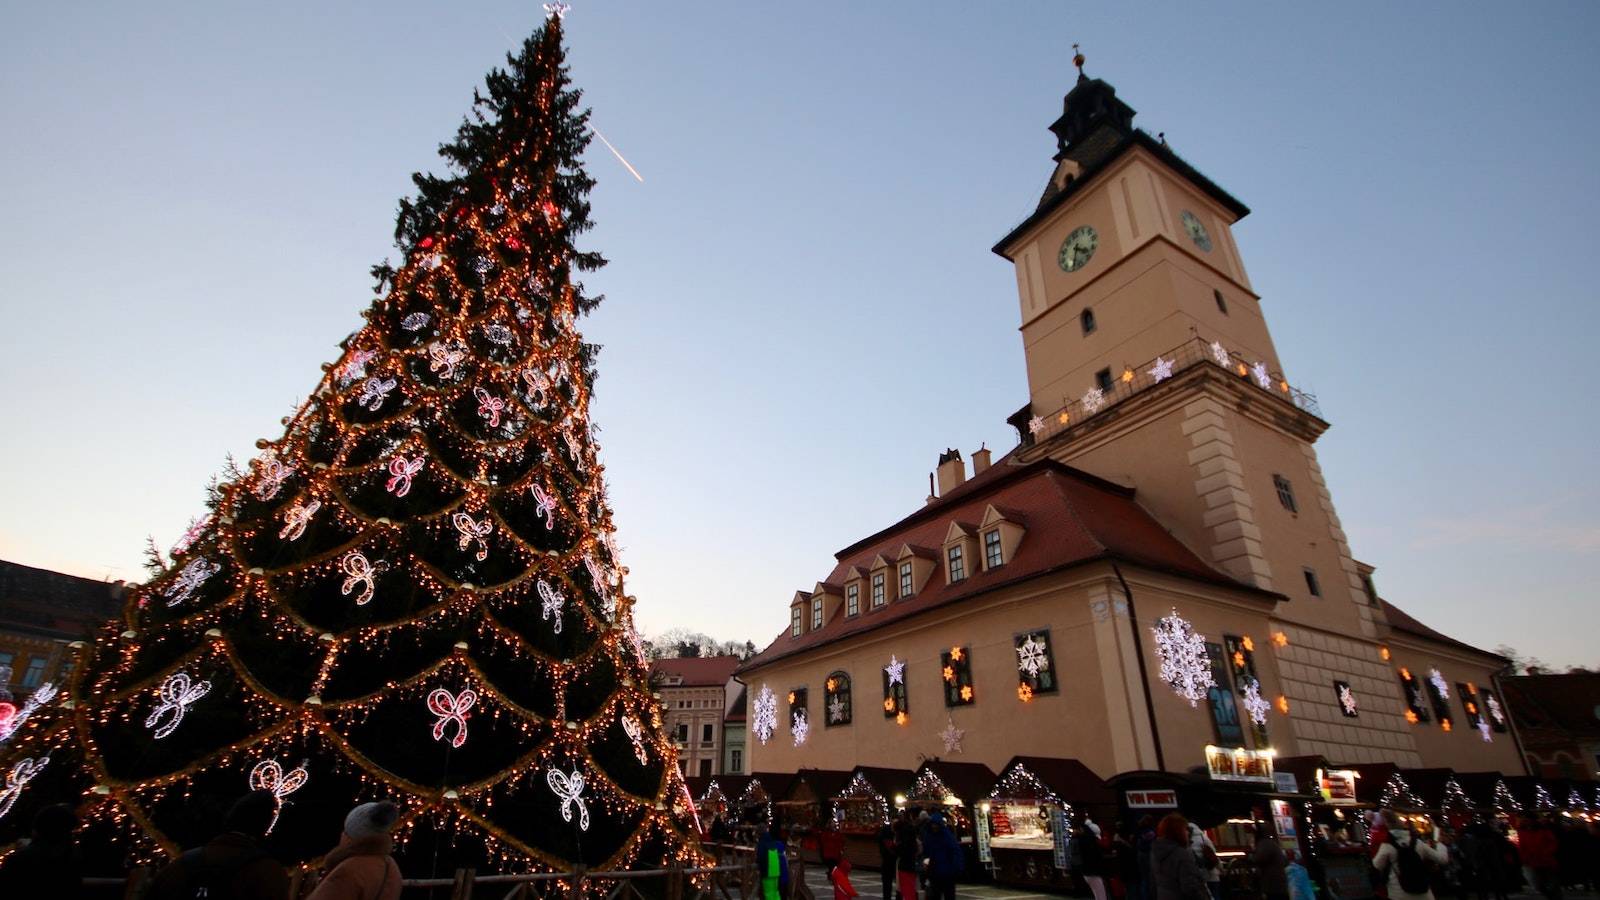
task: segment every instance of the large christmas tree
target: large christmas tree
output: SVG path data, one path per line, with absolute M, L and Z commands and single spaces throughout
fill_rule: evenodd
M 229 803 L 253 788 L 273 790 L 282 799 L 273 844 L 286 859 L 310 864 L 335 845 L 346 809 L 358 801 L 387 797 L 402 805 L 402 861 L 408 874 L 446 873 L 457 866 L 510 870 L 634 867 L 693 861 L 699 850 L 676 801 L 683 793 L 671 743 L 663 737 L 621 576 L 597 450 L 588 418 L 594 351 L 575 330 L 575 317 L 596 305 L 573 276 L 605 264 L 599 254 L 577 251 L 573 240 L 589 228 L 589 179 L 579 161 L 589 133 L 565 69 L 559 16 L 552 16 L 487 83 L 454 141 L 441 149 L 450 177 L 415 176 L 418 195 L 401 203 L 396 235 L 405 263 L 376 269 L 378 299 L 281 436 L 212 493 L 212 514 L 191 529 L 158 574 L 131 594 L 124 618 L 84 651 L 71 686 L 21 724 L 0 755 L 0 849 L 16 840 L 42 805 L 68 801 L 81 811 L 87 855 L 105 864 L 163 859 L 214 834 Z

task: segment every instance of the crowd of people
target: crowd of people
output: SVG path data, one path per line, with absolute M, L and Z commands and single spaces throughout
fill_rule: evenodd
M 1600 823 L 1549 814 L 1522 817 L 1515 822 L 1516 835 L 1513 841 L 1510 822 L 1480 816 L 1459 829 L 1448 826 L 1411 828 L 1400 815 L 1385 810 L 1374 818 L 1369 841 L 1375 871 L 1384 877 L 1378 883 L 1392 900 L 1413 900 L 1420 897 L 1453 898 L 1464 900 L 1506 900 L 1510 894 L 1533 889 L 1549 900 L 1560 900 L 1566 891 L 1600 889 Z M 1400 883 L 1409 866 L 1410 885 Z
M 264 841 L 277 813 L 278 799 L 269 791 L 255 791 L 237 800 L 229 809 L 221 832 L 202 846 L 188 850 L 157 873 L 145 900 L 289 900 L 289 870 L 269 852 Z M 401 890 L 401 873 L 393 857 L 392 831 L 399 819 L 398 808 L 385 800 L 358 805 L 347 814 L 339 843 L 327 854 L 320 879 L 306 900 L 397 900 Z M 31 840 L 0 863 L 0 897 L 72 900 L 86 896 L 76 837 L 78 818 L 69 806 L 47 806 L 34 817 Z

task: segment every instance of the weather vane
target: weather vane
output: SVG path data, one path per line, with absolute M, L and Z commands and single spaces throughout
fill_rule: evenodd
M 1083 68 L 1085 61 L 1085 57 L 1081 52 L 1079 43 L 1073 43 L 1072 45 L 1074 52 L 1073 63 L 1078 70 L 1081 77 L 1083 74 Z

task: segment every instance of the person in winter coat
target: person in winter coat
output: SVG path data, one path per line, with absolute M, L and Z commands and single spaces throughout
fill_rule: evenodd
M 1373 868 L 1387 876 L 1387 897 L 1391 900 L 1434 900 L 1430 885 L 1431 880 L 1430 868 L 1444 865 L 1449 861 L 1447 852 L 1431 843 L 1416 839 L 1410 830 L 1390 823 L 1387 843 L 1379 848 L 1373 859 Z M 1405 868 L 1415 865 L 1420 869 L 1420 879 L 1414 886 L 1421 890 L 1407 890 Z M 1409 862 L 1413 856 L 1420 862 Z
M 1548 819 L 1529 820 L 1520 831 L 1519 848 L 1523 863 L 1531 872 L 1535 888 L 1549 900 L 1560 900 L 1562 889 L 1559 876 L 1558 859 L 1559 840 Z
M 1258 826 L 1256 843 L 1251 855 L 1251 860 L 1257 867 L 1261 889 L 1268 900 L 1289 900 L 1289 886 L 1287 874 L 1288 859 L 1275 837 L 1268 833 L 1264 827 Z
M 963 851 L 953 832 L 947 827 L 942 813 L 935 813 L 930 816 L 927 835 L 923 848 L 924 862 L 930 884 L 930 900 L 955 900 L 955 881 L 964 869 Z
M 189 900 L 196 896 L 204 896 L 211 900 L 288 900 L 289 880 L 286 868 L 265 850 L 263 841 L 278 809 L 278 798 L 271 792 L 263 790 L 247 794 L 232 805 L 225 818 L 224 831 L 201 848 L 188 851 L 158 873 L 147 900 Z
M 918 840 L 917 829 L 908 811 L 903 810 L 895 826 L 894 835 L 897 858 L 896 863 L 899 891 L 901 900 L 918 900 Z
M 0 897 L 38 897 L 53 900 L 77 900 L 83 895 L 81 865 L 74 834 L 79 820 L 70 806 L 58 804 L 44 807 L 34 816 L 31 840 L 25 846 L 9 855 L 0 866 Z
M 1145 815 L 1138 822 L 1135 836 L 1136 876 L 1132 881 L 1133 888 L 1132 892 L 1136 900 L 1153 900 L 1153 890 L 1150 879 L 1152 847 L 1156 838 L 1155 831 L 1155 824 L 1151 816 Z
M 1109 870 L 1106 853 L 1093 823 L 1086 816 L 1072 831 L 1072 855 L 1078 873 L 1089 888 L 1095 900 L 1107 900 L 1108 895 L 1105 880 Z
M 392 856 L 393 840 L 390 834 L 399 817 L 398 808 L 387 800 L 358 805 L 347 815 L 339 844 L 328 855 L 325 861 L 326 874 L 307 900 L 397 900 L 401 892 L 401 871 Z
M 830 879 L 834 889 L 834 900 L 851 900 L 860 894 L 851 882 L 849 876 L 851 865 L 848 858 L 841 856 L 838 862 L 831 870 Z
M 1202 829 L 1192 823 L 1187 823 L 1190 849 L 1202 874 L 1208 890 L 1213 900 L 1221 900 L 1221 861 L 1212 842 Z
M 1153 887 L 1153 900 L 1211 900 L 1212 896 L 1191 847 L 1190 825 L 1180 814 L 1172 813 L 1163 818 L 1157 826 L 1155 839 L 1151 848 L 1151 865 L 1149 879 Z
M 787 847 L 781 836 L 778 824 L 774 822 L 758 843 L 756 849 L 756 862 L 760 881 L 763 900 L 780 900 L 782 893 L 788 891 L 789 875 L 787 867 Z
M 1307 869 L 1299 863 L 1297 852 L 1289 851 L 1286 855 L 1287 862 L 1286 875 L 1291 900 L 1316 900 L 1316 893 L 1314 884 Z
M 894 827 L 886 822 L 878 830 L 876 840 L 880 858 L 880 872 L 882 896 L 883 900 L 894 900 L 894 893 L 897 859 Z

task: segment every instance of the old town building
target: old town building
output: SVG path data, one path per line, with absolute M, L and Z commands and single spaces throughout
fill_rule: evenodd
M 20 701 L 44 683 L 60 683 L 69 676 L 74 661 L 68 645 L 88 638 L 97 627 L 122 612 L 123 582 L 103 582 L 0 560 L 0 670 L 10 670 L 9 683 L 0 685 Z
M 1517 727 L 1530 773 L 1560 778 L 1600 778 L 1600 672 L 1572 672 L 1563 674 L 1536 673 L 1503 678 L 1504 692 Z
M 730 766 L 743 765 L 743 722 L 734 724 L 739 752 L 725 755 L 728 726 L 736 702 L 742 694 L 742 688 L 732 677 L 741 660 L 735 656 L 665 658 L 652 661 L 650 668 L 651 689 L 660 695 L 663 714 L 663 725 L 676 744 L 680 769 L 687 776 L 706 776 L 743 771 Z
M 1077 758 L 1103 777 L 1138 770 L 1181 772 L 1206 763 L 1211 745 L 1333 760 L 1518 773 L 1524 767 L 1495 678 L 1506 660 L 1433 631 L 1379 596 L 1372 567 L 1360 562 L 1346 540 L 1314 446 L 1329 425 L 1315 400 L 1290 382 L 1231 230 L 1250 210 L 1159 140 L 1133 127 L 1134 112 L 1105 82 L 1080 75 L 1056 123 L 1056 163 L 1038 206 L 993 248 L 1015 271 L 1029 399 L 1011 418 L 1020 444 L 997 460 L 980 448 L 969 476 L 962 453 L 947 450 L 938 460 L 936 489 L 921 508 L 841 550 L 819 582 L 793 595 L 785 630 L 738 672 L 749 689 L 752 771 L 848 770 L 858 765 L 914 769 L 927 757 L 980 762 L 998 771 L 1017 755 Z

